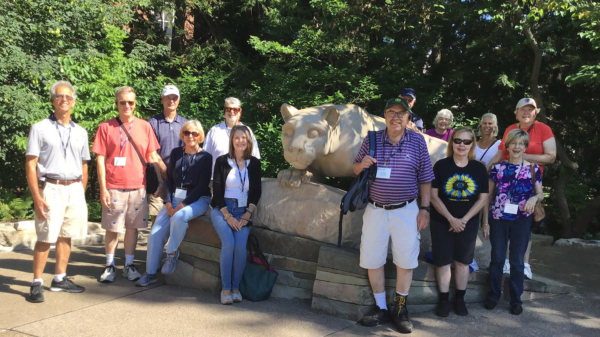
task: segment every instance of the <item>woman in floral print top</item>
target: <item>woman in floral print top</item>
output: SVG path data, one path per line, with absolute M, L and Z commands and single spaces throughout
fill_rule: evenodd
M 532 215 L 536 202 L 543 200 L 542 177 L 539 166 L 535 163 L 533 173 L 532 173 L 531 164 L 523 159 L 523 155 L 529 145 L 529 137 L 527 131 L 516 129 L 509 132 L 504 140 L 509 153 L 509 159 L 492 167 L 489 177 L 490 205 L 489 227 L 482 228 L 484 237 L 489 237 L 492 248 L 489 273 L 490 281 L 490 291 L 484 303 L 485 308 L 491 310 L 495 307 L 500 298 L 503 269 L 507 248 L 509 248 L 511 313 L 517 316 L 523 311 L 520 297 L 523 292 L 524 272 L 524 257 L 531 234 Z M 535 175 L 535 186 L 533 183 L 532 174 Z

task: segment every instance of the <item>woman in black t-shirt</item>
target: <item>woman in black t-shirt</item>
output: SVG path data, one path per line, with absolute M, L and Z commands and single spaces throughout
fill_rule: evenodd
M 469 315 L 464 300 L 469 274 L 469 265 L 473 259 L 476 240 L 479 227 L 479 212 L 486 203 L 488 194 L 488 180 L 486 168 L 483 164 L 475 159 L 474 151 L 476 138 L 473 130 L 468 127 L 462 127 L 455 130 L 451 136 L 447 150 L 447 158 L 438 161 L 433 168 L 435 177 L 432 183 L 431 200 L 433 207 L 431 217 L 431 228 L 433 263 L 436 267 L 436 275 L 440 296 L 440 300 L 435 314 L 441 317 L 448 317 L 451 308 L 449 300 L 449 288 L 451 276 L 451 264 L 455 261 L 455 280 L 456 292 L 455 309 L 457 314 L 462 316 Z

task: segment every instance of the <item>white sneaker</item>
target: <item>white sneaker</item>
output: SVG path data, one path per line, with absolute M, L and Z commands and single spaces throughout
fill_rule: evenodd
M 231 305 L 233 302 L 232 296 L 231 295 L 225 296 L 222 291 L 220 295 L 220 300 L 222 304 L 227 305 Z
M 100 277 L 100 282 L 103 283 L 108 283 L 113 282 L 116 274 L 116 270 L 114 266 L 112 265 L 107 265 L 109 266 L 105 266 L 105 268 L 101 276 Z
M 231 293 L 233 300 L 234 303 L 238 303 L 243 301 L 241 293 L 236 293 L 232 291 Z
M 141 275 L 138 271 L 136 266 L 133 264 L 129 264 L 124 267 L 123 271 L 122 276 L 128 278 L 128 280 L 132 281 L 136 281 L 140 279 Z
M 508 259 L 505 259 L 505 263 L 503 267 L 503 273 L 506 274 L 510 274 L 510 264 Z
M 524 272 L 525 278 L 531 280 L 532 278 L 532 273 L 530 264 L 526 263 L 524 265 Z

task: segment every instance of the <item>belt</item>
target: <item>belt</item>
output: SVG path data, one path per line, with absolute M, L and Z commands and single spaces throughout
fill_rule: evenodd
M 375 206 L 379 208 L 382 208 L 386 210 L 391 210 L 395 209 L 402 208 L 414 201 L 417 198 L 413 198 L 413 199 L 406 201 L 402 203 L 396 204 L 382 204 L 372 201 L 374 200 L 369 199 L 370 204 L 371 203 Z
M 46 178 L 45 182 L 48 183 L 60 185 L 72 185 L 70 184 L 81 182 L 81 179 L 71 180 L 60 180 L 50 179 Z

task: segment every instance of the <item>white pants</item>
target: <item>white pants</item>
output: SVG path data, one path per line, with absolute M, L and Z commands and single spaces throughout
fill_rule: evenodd
M 83 187 L 81 183 L 75 183 L 68 185 L 62 185 L 46 183 L 42 192 L 45 202 L 49 205 L 50 209 L 44 209 L 46 219 L 41 219 L 36 217 L 35 222 L 37 236 L 37 240 L 41 242 L 51 243 L 55 243 L 59 237 L 68 238 L 78 238 L 85 237 L 87 233 L 87 220 L 88 212 Z
M 363 222 L 360 251 L 360 267 L 367 269 L 378 269 L 386 263 L 388 248 L 388 244 L 390 236 L 392 240 L 392 249 L 393 261 L 396 266 L 405 269 L 415 269 L 418 265 L 418 258 L 420 247 L 420 235 L 417 225 L 417 217 L 419 210 L 416 200 L 404 207 L 392 210 L 386 210 L 376 207 L 370 203 L 368 204 L 363 217 Z

